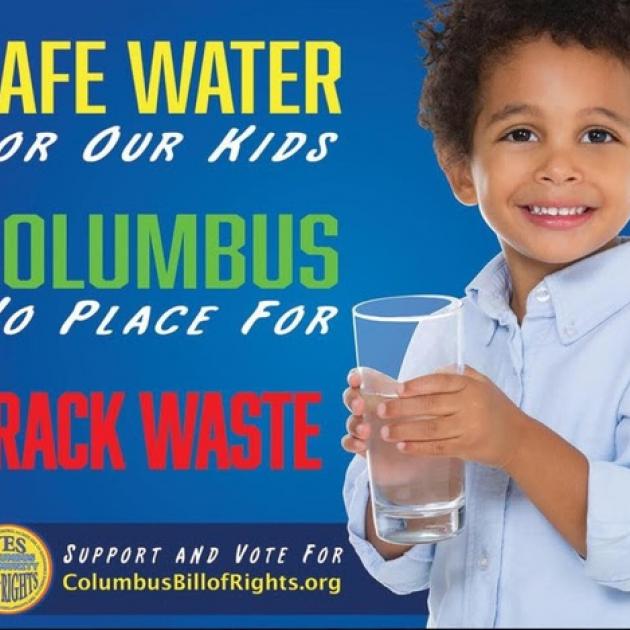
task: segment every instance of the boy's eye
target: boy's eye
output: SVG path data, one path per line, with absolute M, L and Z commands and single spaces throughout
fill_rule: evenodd
M 516 142 L 520 143 L 525 142 L 537 142 L 538 138 L 534 132 L 530 130 L 525 128 L 516 129 L 506 134 L 502 139 L 507 140 L 511 142 Z
M 609 143 L 617 140 L 611 133 L 603 129 L 591 129 L 584 133 L 582 137 L 582 142 L 587 143 Z

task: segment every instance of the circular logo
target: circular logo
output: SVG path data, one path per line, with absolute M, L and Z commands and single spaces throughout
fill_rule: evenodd
M 13 614 L 20 613 L 29 609 L 38 603 L 45 595 L 51 583 L 52 567 L 51 556 L 44 542 L 33 532 L 23 527 L 9 524 L 0 524 L 0 614 Z

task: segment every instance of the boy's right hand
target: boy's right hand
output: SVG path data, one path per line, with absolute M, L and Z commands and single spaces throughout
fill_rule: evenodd
M 347 434 L 342 438 L 341 443 L 342 447 L 348 452 L 364 456 L 367 449 L 367 440 L 370 434 L 370 427 L 363 417 L 365 406 L 365 402 L 360 395 L 359 390 L 361 383 L 361 376 L 356 368 L 350 371 L 348 375 L 348 381 L 349 387 L 343 392 L 343 400 L 345 405 L 351 413 L 347 420 L 346 424 Z

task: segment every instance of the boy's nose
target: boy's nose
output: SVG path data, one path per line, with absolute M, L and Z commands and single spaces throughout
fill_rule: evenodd
M 542 183 L 549 183 L 558 185 L 569 183 L 576 183 L 582 181 L 583 177 L 581 170 L 566 153 L 557 152 L 550 156 L 540 165 L 535 174 L 536 181 Z

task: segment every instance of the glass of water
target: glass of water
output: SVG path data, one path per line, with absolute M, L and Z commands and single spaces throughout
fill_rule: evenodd
M 462 302 L 452 297 L 433 295 L 414 295 L 375 299 L 360 303 L 353 308 L 353 318 L 357 364 L 361 377 L 361 394 L 365 401 L 364 418 L 371 426 L 367 455 L 373 513 L 377 535 L 385 541 L 402 544 L 430 543 L 452 537 L 460 532 L 465 523 L 464 461 L 454 458 L 420 456 L 401 453 L 393 442 L 385 442 L 380 436 L 380 429 L 385 422 L 394 423 L 403 419 L 383 420 L 377 417 L 376 409 L 380 403 L 397 396 L 399 383 L 424 375 L 442 371 L 462 372 Z M 418 416 L 403 420 L 421 422 L 428 417 Z

